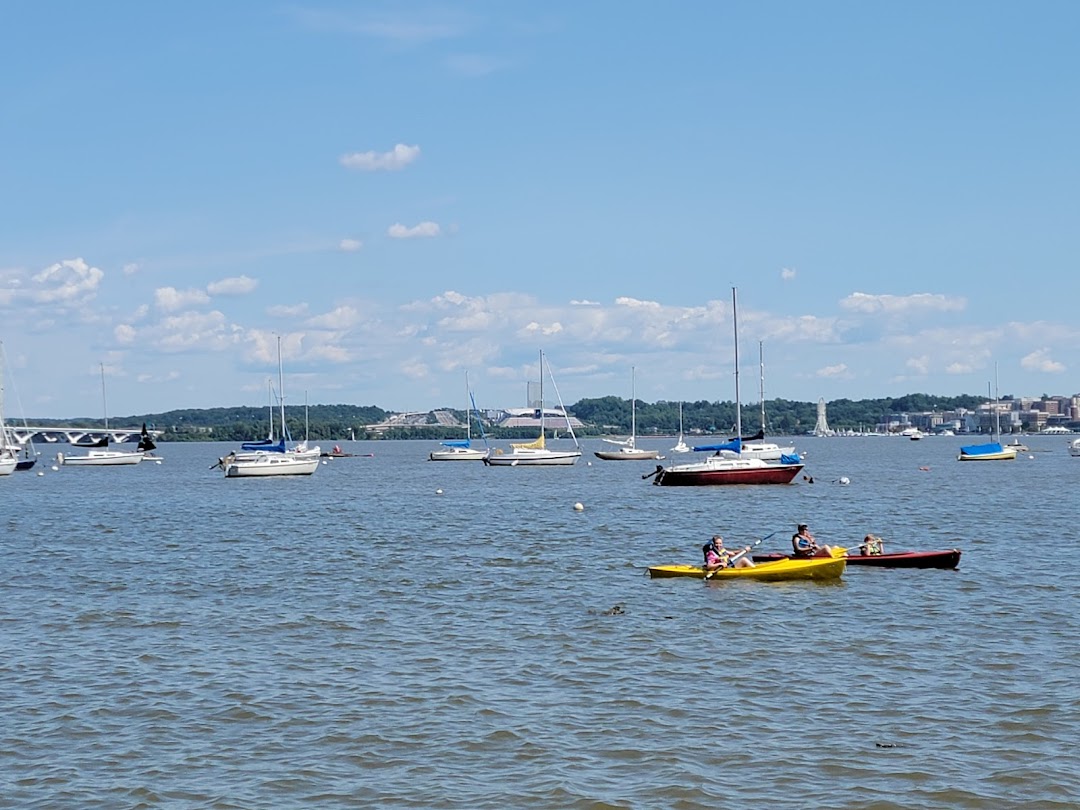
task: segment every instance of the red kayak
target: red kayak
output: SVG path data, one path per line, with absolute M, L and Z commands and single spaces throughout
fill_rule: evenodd
M 957 569 L 962 552 L 958 549 L 949 550 L 896 552 L 877 555 L 864 555 L 856 553 L 849 553 L 846 558 L 848 565 L 853 565 L 902 568 Z M 793 556 L 777 553 L 755 554 L 752 558 L 755 563 L 773 561 Z

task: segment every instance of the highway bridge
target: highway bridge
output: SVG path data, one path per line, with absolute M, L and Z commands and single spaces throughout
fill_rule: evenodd
M 73 444 L 96 440 L 107 437 L 110 443 L 138 442 L 142 434 L 142 427 L 77 428 L 58 426 L 50 426 L 46 427 L 25 425 L 21 426 L 7 423 L 7 431 L 21 444 L 26 444 L 30 439 L 36 444 L 64 443 Z M 147 429 L 147 432 L 155 441 L 163 434 L 162 430 Z

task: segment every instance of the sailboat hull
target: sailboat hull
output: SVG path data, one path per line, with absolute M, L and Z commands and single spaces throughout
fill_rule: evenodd
M 484 460 L 488 453 L 486 449 L 464 448 L 446 448 L 441 450 L 432 451 L 429 455 L 430 461 L 480 461 Z
M 483 459 L 484 463 L 489 466 L 503 466 L 507 467 L 526 466 L 569 466 L 575 464 L 582 454 L 579 450 L 568 451 L 518 449 L 510 453 L 489 455 Z
M 641 460 L 654 460 L 659 459 L 659 451 L 634 448 L 623 448 L 619 450 L 609 451 L 595 451 L 593 455 L 602 460 L 613 460 L 617 461 L 626 460 L 634 461 Z
M 711 457 L 703 462 L 679 465 L 659 469 L 653 482 L 657 486 L 692 486 L 789 484 L 804 466 L 801 464 L 781 464 L 765 462 L 758 459 L 728 459 L 720 457 Z

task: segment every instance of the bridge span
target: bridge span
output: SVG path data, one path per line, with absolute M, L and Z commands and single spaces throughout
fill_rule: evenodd
M 142 434 L 142 427 L 100 428 L 78 428 L 58 426 L 50 426 L 46 427 L 25 425 L 21 426 L 7 423 L 8 432 L 20 443 L 24 445 L 31 440 L 36 444 L 67 443 L 72 444 L 108 437 L 110 443 L 138 442 Z M 155 440 L 163 434 L 163 430 L 147 429 L 147 433 Z

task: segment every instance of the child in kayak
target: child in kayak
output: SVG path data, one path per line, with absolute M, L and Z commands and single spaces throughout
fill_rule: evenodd
M 809 530 L 807 524 L 798 524 L 797 533 L 792 536 L 793 556 L 798 558 L 817 557 L 832 557 L 832 548 L 827 545 L 819 545 Z
M 861 556 L 879 556 L 883 554 L 883 542 L 882 538 L 868 533 L 859 547 Z
M 754 563 L 744 554 L 736 559 L 732 559 L 735 555 L 724 548 L 723 540 L 720 535 L 715 535 L 709 542 L 703 546 L 704 559 L 704 568 L 709 572 L 718 570 L 722 568 L 743 568 L 754 567 Z M 746 546 L 743 552 L 749 551 L 751 547 Z

